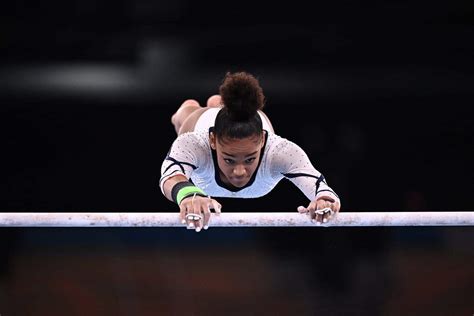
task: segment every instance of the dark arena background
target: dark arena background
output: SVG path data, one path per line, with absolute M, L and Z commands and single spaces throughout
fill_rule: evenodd
M 265 110 L 274 125 L 276 133 L 300 145 L 342 200 L 341 212 L 406 211 L 473 211 L 474 2 L 470 1 L 351 1 L 231 2 L 125 0 L 17 1 L 0 3 L 0 149 L 1 153 L 0 212 L 178 212 L 178 207 L 164 198 L 158 187 L 161 164 L 175 136 L 170 117 L 182 102 L 190 97 L 202 103 L 217 90 L 226 71 L 249 71 L 259 79 L 267 99 Z M 211 225 L 210 229 L 199 233 L 183 228 L 82 228 L 0 227 L 0 315 L 360 315 L 472 315 L 474 311 L 474 227 L 456 227 L 224 228 Z M 303 194 L 285 179 L 271 193 L 262 198 L 246 200 L 219 199 L 225 212 L 296 212 L 296 206 L 308 204 Z

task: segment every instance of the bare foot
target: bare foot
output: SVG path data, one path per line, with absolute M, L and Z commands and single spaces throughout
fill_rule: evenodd
M 220 95 L 212 95 L 212 96 L 208 98 L 207 103 L 207 107 L 221 107 L 222 105 L 222 100 Z

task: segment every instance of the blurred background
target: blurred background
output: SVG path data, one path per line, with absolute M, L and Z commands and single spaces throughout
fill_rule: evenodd
M 161 195 L 158 186 L 161 163 L 176 135 L 169 119 L 183 101 L 192 97 L 203 104 L 217 90 L 226 71 L 249 71 L 259 79 L 267 99 L 265 110 L 274 125 L 276 133 L 302 146 L 342 200 L 342 211 L 473 211 L 473 189 L 474 9 L 473 1 L 334 1 L 265 3 L 243 0 L 236 2 L 201 1 L 97 0 L 35 2 L 23 0 L 0 3 L 0 212 L 170 212 L 178 209 Z M 211 315 L 277 315 L 471 315 L 474 311 L 474 231 L 472 227 L 278 228 L 212 228 L 198 234 L 183 228 L 0 228 L 0 315 Z M 268 196 L 250 200 L 220 199 L 224 212 L 296 211 L 296 207 L 307 203 L 305 196 L 289 182 L 283 180 Z

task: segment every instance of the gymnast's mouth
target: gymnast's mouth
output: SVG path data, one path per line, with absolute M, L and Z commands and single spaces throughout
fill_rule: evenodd
M 231 184 L 237 187 L 241 187 L 247 184 L 249 179 L 249 177 L 241 177 L 237 178 L 235 177 L 231 177 L 230 180 Z

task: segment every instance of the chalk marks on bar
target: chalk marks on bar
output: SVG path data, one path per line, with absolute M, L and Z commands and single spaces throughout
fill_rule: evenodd
M 244 213 L 231 212 L 223 213 L 219 216 L 212 214 L 210 226 L 217 227 L 352 227 L 370 226 L 374 227 L 383 226 L 474 226 L 474 212 L 341 212 L 329 222 L 321 225 L 311 222 L 307 216 L 295 212 L 290 213 L 276 212 Z M 46 213 L 36 212 L 38 213 L 0 213 L 0 227 L 185 227 L 179 221 L 178 213 L 172 212 L 144 213 Z

